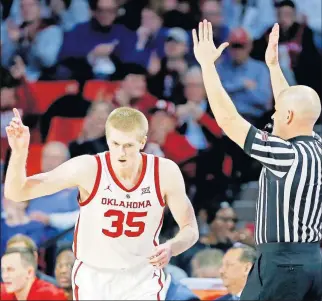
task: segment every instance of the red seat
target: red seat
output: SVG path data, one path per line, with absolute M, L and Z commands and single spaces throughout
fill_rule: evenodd
M 26 168 L 27 176 L 30 176 L 36 174 L 41 173 L 41 160 L 42 154 L 43 144 L 32 144 L 29 146 L 29 150 L 27 160 Z
M 47 142 L 52 141 L 59 141 L 66 144 L 70 143 L 72 141 L 77 139 L 82 129 L 84 120 L 83 118 L 70 118 L 58 117 L 54 117 L 51 122 L 51 124 L 47 138 Z
M 1 150 L 0 148 L 1 156 L 1 161 L 4 162 L 5 162 L 6 155 L 9 148 L 9 145 L 7 137 L 1 137 L 1 142 L 0 140 L 1 146 L 0 145 Z
M 120 83 L 119 81 L 114 81 L 94 80 L 90 80 L 85 83 L 83 94 L 84 98 L 90 101 L 94 101 L 99 100 L 99 93 L 102 89 L 104 92 L 104 96 L 103 100 L 111 99 L 113 96 L 117 88 L 119 87 Z
M 71 94 L 76 94 L 79 88 L 79 84 L 75 81 L 54 81 L 52 82 L 40 81 L 33 83 L 28 83 L 28 89 L 30 93 L 30 97 L 32 98 L 32 104 L 34 105 L 33 112 L 38 113 L 44 113 L 53 102 L 58 98 L 70 93 Z

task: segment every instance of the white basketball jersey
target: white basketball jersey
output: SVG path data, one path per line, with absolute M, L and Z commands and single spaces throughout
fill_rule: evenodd
M 153 250 L 159 243 L 158 237 L 163 223 L 163 213 L 165 204 L 161 195 L 159 180 L 159 158 L 149 154 L 142 153 L 143 165 L 141 175 L 137 184 L 131 189 L 126 189 L 117 178 L 111 165 L 109 151 L 95 156 L 98 164 L 98 170 L 93 190 L 88 199 L 80 204 L 80 214 L 75 229 L 73 248 L 76 258 L 88 265 L 96 268 L 119 269 L 125 269 L 146 263 Z

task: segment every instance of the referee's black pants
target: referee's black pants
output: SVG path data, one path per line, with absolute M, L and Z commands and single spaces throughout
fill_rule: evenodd
M 267 243 L 256 246 L 257 252 L 257 259 L 249 273 L 247 282 L 241 296 L 240 300 L 279 300 L 296 301 L 300 300 L 317 301 L 322 301 L 322 255 L 320 247 L 318 243 Z

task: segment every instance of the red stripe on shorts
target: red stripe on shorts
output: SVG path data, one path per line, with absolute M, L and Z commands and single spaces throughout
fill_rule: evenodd
M 75 288 L 74 290 L 75 300 L 78 301 L 79 299 L 79 288 L 76 284 L 75 279 L 76 281 L 76 276 L 79 270 L 79 269 L 83 263 L 84 262 L 80 262 L 77 268 L 76 269 L 73 279 L 74 284 Z
M 161 292 L 164 286 L 162 280 L 162 275 L 163 271 L 161 269 L 160 271 L 160 275 L 158 281 L 159 286 L 160 284 L 160 289 L 157 295 L 157 300 L 159 301 L 161 300 L 160 295 Z

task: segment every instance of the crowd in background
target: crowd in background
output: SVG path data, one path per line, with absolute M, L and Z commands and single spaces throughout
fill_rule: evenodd
M 188 194 L 196 211 L 200 232 L 200 240 L 194 247 L 173 259 L 167 270 L 175 282 L 185 277 L 208 278 L 221 278 L 229 293 L 237 297 L 242 288 L 255 255 L 244 245 L 253 245 L 253 223 L 245 219 L 241 225 L 233 204 L 240 197 L 242 185 L 258 179 L 261 166 L 245 155 L 239 147 L 229 140 L 217 124 L 211 112 L 203 84 L 201 70 L 193 55 L 191 30 L 204 18 L 212 23 L 216 46 L 227 40 L 230 44 L 217 65 L 218 72 L 225 88 L 242 116 L 257 127 L 262 128 L 271 121 L 274 105 L 269 75 L 264 59 L 268 35 L 275 21 L 280 25 L 279 62 L 290 85 L 298 84 L 311 86 L 322 97 L 322 51 L 321 0 L 292 0 L 70 0 L 1 0 L 1 176 L 3 181 L 10 154 L 6 139 L 5 127 L 12 117 L 12 108 L 17 107 L 31 132 L 31 149 L 38 150 L 36 157 L 40 172 L 49 171 L 72 157 L 106 151 L 105 122 L 111 111 L 118 106 L 130 106 L 140 110 L 148 117 L 150 129 L 145 152 L 168 158 L 176 162 L 183 172 Z M 34 285 L 40 287 L 49 282 L 48 293 L 52 300 L 72 298 L 70 274 L 74 258 L 70 247 L 73 238 L 71 230 L 78 216 L 77 189 L 68 189 L 52 195 L 17 204 L 1 196 L 1 255 L 8 251 L 6 264 L 18 264 L 14 251 L 17 246 L 24 267 L 32 267 L 40 283 Z M 177 230 L 171 216 L 166 215 L 161 239 L 172 237 Z M 191 300 L 196 297 L 182 287 L 174 291 Z M 76 135 L 60 137 L 62 131 L 68 133 L 72 127 L 77 129 Z M 321 134 L 322 120 L 316 129 Z M 63 82 L 64 91 L 57 95 Z M 56 286 L 66 290 L 63 294 Z

